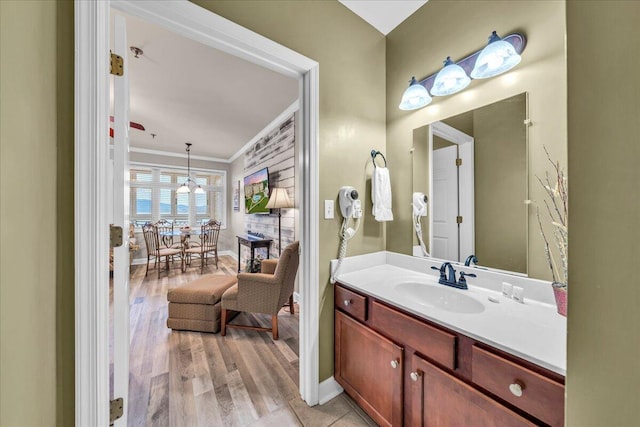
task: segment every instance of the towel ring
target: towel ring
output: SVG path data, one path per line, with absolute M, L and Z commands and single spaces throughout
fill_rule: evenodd
M 386 169 L 387 165 L 387 162 L 385 157 L 381 152 L 376 150 L 372 150 L 371 152 L 372 162 L 374 166 L 375 169 L 377 166 L 375 162 L 375 158 L 379 155 L 383 158 L 384 162 L 384 166 Z

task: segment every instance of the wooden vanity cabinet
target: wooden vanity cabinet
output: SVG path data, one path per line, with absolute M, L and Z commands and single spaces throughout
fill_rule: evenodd
M 403 349 L 384 337 L 344 314 L 336 310 L 335 317 L 335 378 L 353 399 L 381 426 L 402 426 L 403 394 L 403 370 L 404 358 Z
M 352 398 L 380 425 L 435 426 L 561 426 L 564 422 L 564 378 L 560 375 L 508 354 L 468 337 L 402 311 L 367 295 L 336 284 L 335 301 L 335 378 Z

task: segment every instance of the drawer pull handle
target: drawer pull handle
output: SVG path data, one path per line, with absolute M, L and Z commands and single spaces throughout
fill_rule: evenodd
M 517 397 L 521 397 L 523 394 L 524 385 L 518 381 L 515 381 L 515 382 L 509 385 L 509 389 L 512 394 Z
M 419 372 L 411 372 L 410 375 L 411 380 L 415 382 L 417 382 L 419 379 L 421 375 Z
M 394 369 L 396 369 L 399 365 L 399 361 L 395 360 L 392 360 L 390 363 L 391 367 Z
M 349 306 L 351 303 L 352 302 L 348 299 L 345 299 L 343 302 L 345 306 Z

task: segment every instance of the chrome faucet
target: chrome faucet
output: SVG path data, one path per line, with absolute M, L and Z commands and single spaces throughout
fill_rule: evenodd
M 460 278 L 458 281 L 456 278 L 456 271 L 450 262 L 444 262 L 439 268 L 434 266 L 430 268 L 436 270 L 440 271 L 440 276 L 438 282 L 443 285 L 449 286 L 460 289 L 468 289 L 466 277 L 478 277 L 474 274 L 470 273 L 466 273 L 463 271 L 460 272 Z

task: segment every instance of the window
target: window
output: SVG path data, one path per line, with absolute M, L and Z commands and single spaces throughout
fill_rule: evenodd
M 198 225 L 211 219 L 222 221 L 222 227 L 226 228 L 226 171 L 192 171 L 192 180 L 205 189 L 205 194 L 185 193 L 176 193 L 177 188 L 187 180 L 187 174 L 183 171 L 175 171 L 168 169 L 146 167 L 142 165 L 134 165 L 130 172 L 131 179 L 130 183 L 131 205 L 130 219 L 137 227 L 149 221 L 154 222 L 160 219 L 166 219 L 172 221 L 177 225 Z

